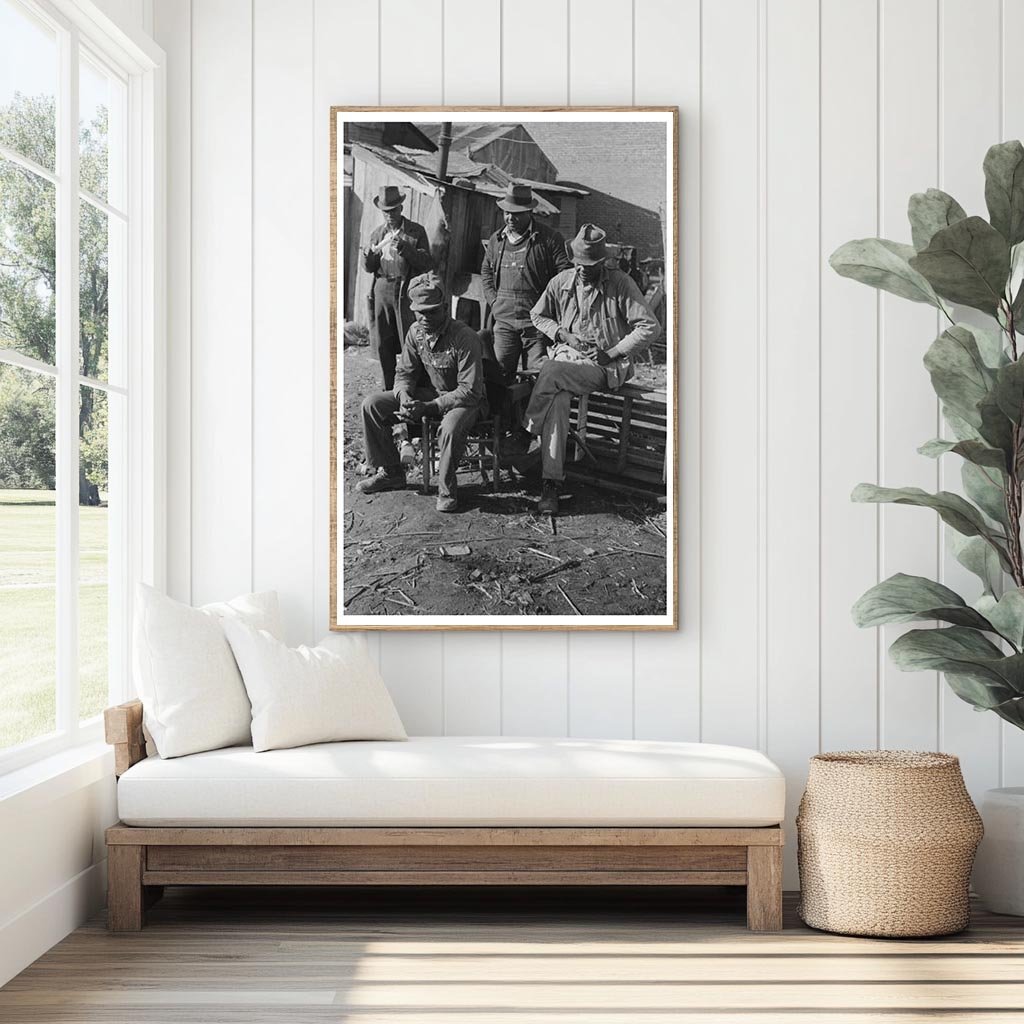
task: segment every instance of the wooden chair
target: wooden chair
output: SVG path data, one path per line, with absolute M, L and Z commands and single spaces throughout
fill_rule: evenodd
M 484 483 L 490 485 L 493 492 L 497 494 L 500 484 L 501 439 L 503 430 L 501 415 L 494 415 L 476 422 L 467 437 L 465 450 L 459 461 L 459 467 L 467 466 L 479 472 Z M 422 493 L 429 493 L 432 478 L 438 474 L 437 462 L 438 458 L 437 435 L 441 419 L 424 416 L 421 422 L 422 438 Z

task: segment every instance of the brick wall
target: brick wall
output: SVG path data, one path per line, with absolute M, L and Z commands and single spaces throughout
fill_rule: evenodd
M 637 246 L 639 259 L 664 256 L 664 242 L 661 218 L 657 212 L 649 210 L 606 193 L 592 190 L 590 195 L 579 198 L 577 202 L 576 219 L 577 226 L 588 222 L 593 223 L 606 231 L 610 242 Z

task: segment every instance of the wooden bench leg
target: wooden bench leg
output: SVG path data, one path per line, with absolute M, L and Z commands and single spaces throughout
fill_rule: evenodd
M 114 932 L 137 931 L 142 930 L 146 896 L 142 882 L 144 846 L 116 844 L 108 846 L 108 929 Z
M 747 926 L 750 931 L 767 932 L 782 930 L 782 848 L 777 846 L 748 846 L 747 851 Z

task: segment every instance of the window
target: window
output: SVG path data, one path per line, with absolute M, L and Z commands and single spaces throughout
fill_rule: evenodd
M 154 435 L 154 288 L 156 277 L 153 55 L 120 49 L 125 42 L 105 37 L 97 21 L 59 14 L 42 0 L 0 0 L 0 771 L 99 736 L 99 715 L 107 705 L 130 694 L 128 628 L 131 581 L 153 573 L 154 503 Z

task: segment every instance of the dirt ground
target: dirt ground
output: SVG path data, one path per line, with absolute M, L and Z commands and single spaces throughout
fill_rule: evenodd
M 342 349 L 342 386 L 345 397 L 343 447 L 343 504 L 340 515 L 345 607 L 348 614 L 461 615 L 656 615 L 666 613 L 666 519 L 664 507 L 654 499 L 616 493 L 569 480 L 562 486 L 560 515 L 554 520 L 535 512 L 540 483 L 503 473 L 503 485 L 496 495 L 473 470 L 459 474 L 460 510 L 454 514 L 436 513 L 434 494 L 422 495 L 420 467 L 410 472 L 407 490 L 365 496 L 353 490 L 361 475 L 363 452 L 359 406 L 364 395 L 380 388 L 380 369 L 368 348 L 350 346 Z

